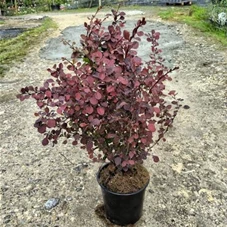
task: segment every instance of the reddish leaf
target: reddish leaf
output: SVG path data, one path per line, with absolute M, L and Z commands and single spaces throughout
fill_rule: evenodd
M 157 107 L 153 107 L 155 113 L 158 114 L 160 113 L 160 109 Z
M 134 61 L 134 65 L 138 67 L 140 64 L 141 66 L 141 58 L 137 57 L 134 57 L 133 60 Z
M 90 100 L 90 103 L 93 105 L 97 105 L 98 104 L 98 100 L 94 97 L 93 96 Z
M 176 91 L 173 90 L 168 93 L 170 95 L 175 95 Z
M 94 58 L 98 58 L 98 59 L 102 58 L 102 52 L 97 50 L 96 49 L 96 53 L 95 51 L 91 56 Z
M 54 119 L 50 119 L 47 121 L 47 125 L 49 128 L 56 127 L 56 121 Z
M 114 91 L 115 90 L 114 86 L 108 86 L 107 89 L 108 94 L 109 93 Z
M 68 64 L 67 69 L 73 71 L 74 67 L 75 66 L 69 65 Z M 55 72 L 51 74 L 52 76 L 57 77 L 56 74 L 58 73 Z
M 81 36 L 81 39 L 86 40 L 86 37 L 83 33 Z M 84 23 L 84 26 L 87 27 L 87 23 Z
M 101 106 L 105 107 L 108 107 L 108 103 L 106 102 L 102 102 L 101 105 Z
M 65 95 L 65 100 L 68 101 L 70 100 L 70 95 Z
M 96 118 L 94 119 L 90 122 L 94 125 L 99 125 L 100 124 L 100 120 Z
M 103 97 L 102 96 L 100 92 L 96 92 L 94 96 L 97 100 L 99 100 Z
M 85 93 L 90 93 L 91 92 L 90 88 L 86 87 L 83 89 Z
M 70 108 L 67 113 L 70 115 L 73 115 L 75 111 L 73 110 L 75 109 Z
M 72 144 L 73 145 L 75 146 L 79 144 L 78 143 L 77 141 L 73 141 Z
M 119 166 L 121 163 L 121 158 L 119 157 L 117 157 L 114 159 L 116 166 Z
M 140 31 L 138 32 L 137 33 L 138 36 L 143 36 L 144 34 L 144 32 L 142 31 Z
M 61 115 L 63 111 L 62 108 L 58 108 L 57 111 L 57 113 Z
M 44 111 L 47 113 L 49 113 L 49 108 L 47 106 Z
M 80 127 L 84 128 L 85 127 L 88 125 L 85 123 L 80 123 Z
M 42 141 L 42 145 L 44 146 L 48 145 L 49 142 L 47 138 L 44 138 Z
M 152 157 L 154 162 L 159 162 L 159 157 L 154 155 Z
M 85 136 L 81 138 L 80 142 L 85 145 L 86 143 L 87 145 L 88 138 L 87 140 L 87 136 L 86 138 Z
M 81 94 L 80 93 L 76 93 L 75 98 L 77 99 L 75 100 L 80 100 L 81 98 Z
M 141 142 L 144 144 L 148 143 L 147 142 L 146 138 L 141 138 Z
M 129 143 L 133 143 L 134 141 L 134 137 L 133 136 L 129 138 L 128 141 Z
M 128 80 L 126 78 L 120 77 L 119 76 L 118 81 L 125 85 L 128 85 Z
M 134 160 L 130 160 L 127 162 L 131 165 L 134 165 L 135 163 L 135 161 Z
M 88 151 L 92 150 L 93 146 L 93 142 L 90 140 L 89 140 L 86 145 Z
M 94 110 L 92 106 L 87 106 L 85 110 L 87 112 L 85 113 L 92 114 Z
M 88 119 L 89 123 L 90 121 L 91 123 L 94 118 L 93 115 L 89 115 Z
M 44 103 L 39 101 L 38 100 L 37 104 L 41 109 L 44 105 Z
M 102 107 L 98 107 L 97 109 L 97 113 L 102 116 L 105 114 L 105 109 Z
M 131 39 L 130 38 L 130 33 L 126 30 L 124 30 L 123 33 L 124 38 L 127 40 Z
M 61 69 L 63 68 L 63 64 L 61 63 L 57 66 Z
M 137 49 L 139 47 L 139 43 L 136 41 L 134 41 L 132 47 L 132 48 Z
M 153 36 L 157 41 L 160 37 L 160 33 L 159 32 L 155 32 L 153 35 Z
M 46 131 L 46 125 L 40 125 L 42 126 L 38 127 L 38 132 L 41 133 L 45 133 Z
M 97 158 L 93 158 L 92 161 L 94 162 L 98 162 L 98 159 Z
M 104 80 L 106 76 L 105 73 L 99 73 L 99 76 L 100 80 Z
M 131 160 L 134 156 L 135 154 L 135 152 L 131 152 L 133 151 L 129 152 L 129 156 Z
M 148 126 L 149 131 L 154 132 L 156 131 L 155 126 L 153 123 L 149 123 Z
M 121 16 L 125 16 L 127 14 L 124 12 L 120 12 L 119 15 Z M 111 17 L 111 14 L 110 15 Z
M 78 111 L 80 110 L 80 106 L 75 106 L 75 110 Z
M 88 83 L 92 86 L 95 80 L 92 76 L 88 76 L 87 79 Z
M 123 161 L 121 165 L 123 168 L 127 166 L 127 162 L 125 161 Z
M 51 90 L 50 92 L 49 90 L 45 92 L 46 97 L 51 98 L 52 95 Z

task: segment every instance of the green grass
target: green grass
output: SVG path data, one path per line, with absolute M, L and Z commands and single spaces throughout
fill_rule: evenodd
M 221 43 L 224 47 L 227 47 L 227 29 L 220 29 L 211 24 L 209 20 L 208 8 L 196 6 L 192 6 L 190 7 L 177 7 L 165 8 L 158 13 L 161 18 L 165 20 L 169 20 L 176 21 L 181 23 L 185 23 L 196 29 L 197 29 L 202 32 L 206 35 Z
M 29 51 L 32 47 L 32 46 L 37 45 L 48 32 L 48 29 L 53 28 L 57 28 L 57 25 L 49 18 L 45 18 L 41 26 L 37 27 L 38 28 L 31 29 L 14 38 L 2 40 L 0 40 L 0 77 L 4 76 L 4 72 L 9 68 L 12 62 L 16 62 L 21 60 Z

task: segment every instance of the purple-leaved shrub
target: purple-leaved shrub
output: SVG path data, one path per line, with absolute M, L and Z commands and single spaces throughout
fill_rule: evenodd
M 100 7 L 95 15 L 91 17 L 89 23 L 84 23 L 86 33 L 81 35 L 81 47 L 77 47 L 73 44 L 69 44 L 73 51 L 71 60 L 63 59 L 63 62 L 48 70 L 51 78 L 46 80 L 41 87 L 28 86 L 22 89 L 17 97 L 22 101 L 31 97 L 35 100 L 40 110 L 34 114 L 38 117 L 34 125 L 43 136 L 42 144 L 46 146 L 50 143 L 54 145 L 63 137 L 63 144 L 70 140 L 74 146 L 80 144 L 82 148 L 86 149 L 90 158 L 94 161 L 101 161 L 108 160 L 120 169 L 126 170 L 136 163 L 141 162 L 151 153 L 152 147 L 161 140 L 165 140 L 164 135 L 171 126 L 180 106 L 175 96 L 175 91 L 167 92 L 164 84 L 165 80 L 171 80 L 169 73 L 176 69 L 169 69 L 164 65 L 163 60 L 160 56 L 161 51 L 158 47 L 158 41 L 160 34 L 154 30 L 146 35 L 141 29 L 146 23 L 145 17 L 139 20 L 132 31 L 124 30 L 125 18 L 125 13 L 114 10 L 102 19 L 97 18 Z M 136 54 L 143 36 L 150 45 L 150 60 L 145 62 Z M 103 22 L 112 17 L 108 26 L 103 26 Z M 158 156 L 152 155 L 155 162 L 159 160 Z

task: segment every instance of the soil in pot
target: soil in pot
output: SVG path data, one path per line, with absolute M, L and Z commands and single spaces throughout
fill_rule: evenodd
M 97 179 L 102 189 L 102 192 L 104 204 L 104 210 L 106 219 L 115 224 L 123 226 L 136 223 L 142 216 L 143 202 L 145 190 L 149 182 L 149 174 L 145 167 L 141 165 L 136 165 L 127 171 L 120 171 L 112 164 L 106 164 L 100 169 L 98 174 Z M 101 212 L 97 212 L 98 210 L 95 212 L 100 215 Z
M 136 192 L 145 187 L 147 184 L 149 180 L 149 174 L 145 167 L 142 167 L 144 166 L 138 164 L 133 167 L 126 172 L 122 171 L 120 171 L 112 164 L 110 164 L 101 170 L 99 178 L 99 183 L 109 190 L 116 193 L 131 193 Z

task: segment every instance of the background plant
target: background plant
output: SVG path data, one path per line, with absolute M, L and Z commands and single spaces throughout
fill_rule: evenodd
M 226 12 L 227 11 L 227 7 L 223 7 L 223 4 L 225 5 L 226 4 L 226 0 L 224 0 L 222 4 L 212 4 L 208 5 L 205 7 L 194 5 L 188 8 L 184 7 L 179 8 L 175 7 L 169 8 L 164 8 L 160 10 L 158 14 L 159 14 L 162 19 L 167 20 L 171 20 L 176 21 L 180 23 L 185 23 L 198 30 L 202 32 L 206 35 L 213 38 L 214 40 L 219 41 L 222 45 L 227 47 L 227 26 L 220 27 L 217 23 L 213 23 L 211 19 L 213 14 L 214 15 L 215 15 L 216 20 L 219 12 Z
M 42 25 L 33 29 L 31 29 L 14 38 L 0 40 L 0 77 L 3 77 L 6 70 L 8 70 L 11 64 L 17 62 L 19 62 L 28 52 L 30 50 L 42 40 L 44 36 L 46 36 L 51 28 L 56 28 L 57 26 L 50 18 L 46 18 L 42 21 Z
M 50 143 L 56 145 L 60 138 L 64 136 L 63 144 L 70 140 L 74 146 L 80 143 L 82 148 L 86 149 L 90 158 L 94 161 L 109 160 L 119 167 L 125 169 L 147 158 L 152 147 L 162 139 L 165 140 L 164 135 L 172 124 L 179 108 L 175 95 L 175 91 L 166 92 L 164 82 L 172 79 L 168 74 L 174 70 L 164 66 L 158 47 L 158 41 L 160 34 L 154 30 L 146 34 L 141 29 L 146 23 L 145 17 L 138 21 L 134 29 L 130 32 L 124 28 L 125 20 L 125 13 L 114 10 L 102 19 L 96 17 L 99 10 L 91 17 L 89 23 L 83 23 L 87 33 L 81 35 L 81 48 L 67 42 L 73 50 L 72 60 L 63 59 L 65 61 L 48 70 L 52 78 L 45 81 L 41 88 L 30 86 L 23 88 L 18 96 L 22 101 L 30 97 L 35 99 L 40 111 L 35 113 L 38 118 L 34 125 L 44 137 L 41 144 L 46 145 Z M 136 54 L 141 41 L 150 43 L 150 60 L 145 62 Z M 113 16 L 112 22 L 107 27 L 103 26 L 103 22 Z M 154 161 L 158 161 L 158 157 L 153 155 Z M 77 59 L 82 56 L 82 62 Z
M 208 9 L 209 18 L 215 22 L 219 21 L 218 20 L 218 14 L 222 13 L 222 12 L 226 13 L 227 16 L 227 0 L 215 0 L 211 2 L 214 4 L 210 5 L 210 7 Z M 216 23 L 218 24 L 215 25 L 220 27 L 220 24 Z M 227 26 L 227 20 L 226 22 L 226 28 Z

